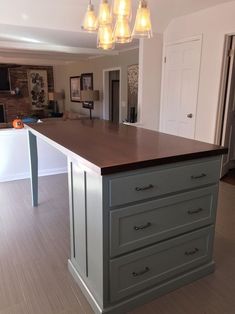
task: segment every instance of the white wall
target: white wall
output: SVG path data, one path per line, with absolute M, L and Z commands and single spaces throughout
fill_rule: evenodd
M 164 33 L 163 40 L 164 44 L 178 41 L 198 35 L 203 35 L 202 54 L 200 78 L 197 115 L 196 128 L 196 139 L 207 142 L 214 143 L 216 126 L 218 103 L 223 55 L 224 41 L 226 34 L 235 33 L 235 1 L 227 3 L 196 12 L 196 13 L 187 15 L 174 19 L 168 26 Z M 154 39 L 142 41 L 140 45 L 140 82 L 139 109 L 141 113 L 141 121 L 144 127 L 158 130 L 159 124 L 159 113 L 160 101 L 159 95 L 162 58 L 162 40 L 161 35 L 155 35 Z
M 163 37 L 161 34 L 154 34 L 154 38 L 142 40 L 140 42 L 139 65 L 140 69 L 139 78 L 139 93 L 138 97 L 139 107 L 139 117 L 138 122 L 145 128 L 156 130 L 160 129 L 159 128 L 160 103 L 161 83 L 162 55 Z
M 199 90 L 196 126 L 196 139 L 213 143 L 215 140 L 215 135 L 219 93 L 223 55 L 224 42 L 225 34 L 235 33 L 235 1 L 200 11 L 196 13 L 181 17 L 173 20 L 167 28 L 164 34 L 164 43 L 168 43 L 177 41 L 186 38 L 201 34 L 203 35 L 201 68 Z
M 29 161 L 28 143 L 27 136 L 27 132 L 25 129 L 21 130 L 15 130 L 13 129 L 7 130 L 2 129 L 0 132 L 0 182 L 29 178 L 30 174 Z M 40 176 L 47 175 L 62 173 L 67 171 L 67 158 L 60 152 L 43 141 L 39 139 L 38 140 L 39 173 Z
M 122 119 L 125 119 L 127 116 L 127 69 L 129 65 L 138 64 L 139 62 L 139 48 L 126 51 L 122 52 L 116 56 L 112 56 L 98 57 L 98 58 L 80 61 L 63 66 L 54 66 L 54 76 L 55 90 L 65 89 L 65 100 L 66 108 L 74 111 L 78 111 L 82 113 L 89 114 L 88 110 L 82 108 L 81 103 L 75 103 L 70 101 L 70 95 L 69 80 L 70 76 L 77 76 L 83 73 L 93 73 L 94 84 L 94 88 L 100 91 L 101 100 L 95 103 L 95 109 L 93 115 L 94 116 L 102 117 L 103 113 L 103 71 L 104 69 L 120 67 L 121 69 L 121 101 L 123 105 L 122 110 Z

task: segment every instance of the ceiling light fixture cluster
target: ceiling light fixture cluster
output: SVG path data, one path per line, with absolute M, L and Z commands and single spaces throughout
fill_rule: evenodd
M 99 8 L 98 17 L 96 17 L 94 6 L 90 0 L 88 6 L 84 19 L 82 27 L 83 30 L 89 32 L 98 32 L 97 39 L 97 47 L 105 50 L 114 48 L 116 43 L 120 43 L 122 44 L 131 42 L 133 38 L 141 38 L 145 37 L 150 38 L 152 37 L 152 27 L 151 22 L 150 11 L 148 7 L 147 0 L 139 0 L 139 4 L 138 7 L 133 31 L 131 31 L 130 23 L 132 16 L 132 0 L 114 0 L 113 8 L 111 8 L 108 0 L 101 0 Z

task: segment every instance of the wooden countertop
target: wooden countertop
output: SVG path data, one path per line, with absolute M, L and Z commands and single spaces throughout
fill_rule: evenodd
M 84 165 L 91 168 L 102 175 L 131 170 L 163 164 L 188 160 L 198 158 L 213 156 L 227 153 L 227 149 L 222 147 L 205 143 L 140 128 L 124 125 L 117 125 L 107 121 L 99 120 L 68 120 L 66 121 L 52 121 L 44 123 L 32 124 L 27 126 L 34 134 L 40 136 L 45 139 L 55 142 L 59 148 L 65 148 L 64 152 L 68 151 L 77 156 Z

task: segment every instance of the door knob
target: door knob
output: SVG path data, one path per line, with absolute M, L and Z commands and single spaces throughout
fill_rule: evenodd
M 193 114 L 191 113 L 187 115 L 187 118 L 191 118 L 189 119 L 193 118 Z

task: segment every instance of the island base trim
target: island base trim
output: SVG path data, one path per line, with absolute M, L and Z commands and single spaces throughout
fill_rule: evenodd
M 101 308 L 96 301 L 86 284 L 77 271 L 70 260 L 68 260 L 68 268 L 71 274 L 81 289 L 87 300 L 96 314 L 119 314 L 131 310 L 136 307 L 140 306 L 157 298 L 176 289 L 188 284 L 192 283 L 192 282 L 208 275 L 215 271 L 215 262 L 211 260 L 211 262 L 196 268 L 186 273 L 165 282 L 148 290 L 131 297 L 127 300 L 122 301 L 114 305 L 104 309 Z
M 100 313 L 104 313 L 99 305 L 95 299 L 84 281 L 78 272 L 70 259 L 68 259 L 68 268 L 71 274 L 76 282 L 79 286 L 82 292 L 91 306 L 95 313 L 99 314 Z

